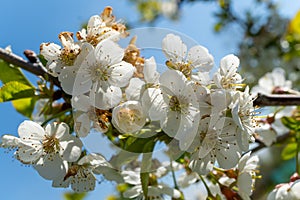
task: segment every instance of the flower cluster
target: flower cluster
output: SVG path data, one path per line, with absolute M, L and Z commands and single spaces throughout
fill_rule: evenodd
M 138 142 L 140 137 L 145 137 L 146 128 L 153 125 L 157 131 L 152 134 L 153 148 L 156 141 L 164 141 L 167 146 L 171 141 L 178 146 L 169 146 L 171 152 L 173 148 L 180 150 L 180 155 L 187 157 L 185 166 L 189 173 L 191 180 L 198 180 L 200 176 L 209 174 L 216 166 L 229 170 L 234 167 L 238 175 L 235 180 L 239 195 L 243 198 L 249 198 L 254 181 L 252 177 L 257 164 L 257 158 L 249 159 L 249 153 L 242 157 L 242 153 L 249 149 L 249 142 L 253 141 L 254 129 L 256 125 L 255 110 L 252 97 L 241 76 L 237 71 L 240 64 L 238 57 L 232 54 L 223 57 L 217 71 L 212 74 L 212 69 L 214 65 L 214 58 L 204 46 L 197 45 L 189 49 L 179 36 L 172 34 L 166 35 L 162 41 L 162 51 L 166 57 L 164 73 L 158 73 L 155 57 L 145 58 L 141 57 L 140 51 L 135 44 L 135 37 L 125 50 L 118 43 L 119 39 L 128 35 L 124 25 L 115 21 L 111 8 L 107 6 L 101 14 L 91 17 L 86 28 L 76 33 L 77 41 L 73 38 L 73 33 L 63 32 L 58 35 L 63 47 L 53 43 L 42 43 L 40 52 L 47 62 L 46 67 L 49 73 L 58 78 L 64 93 L 72 96 L 70 100 L 74 113 L 74 128 L 76 136 L 69 133 L 69 127 L 63 123 L 52 123 L 47 125 L 45 129 L 35 122 L 25 121 L 19 127 L 19 138 L 7 135 L 2 136 L 2 148 L 17 148 L 16 157 L 23 163 L 33 165 L 43 178 L 53 180 L 53 187 L 66 187 L 71 186 L 74 191 L 79 192 L 93 190 L 95 186 L 96 178 L 94 174 L 102 174 L 107 175 L 107 179 L 126 183 L 132 187 L 124 193 L 125 197 L 133 198 L 144 194 L 139 174 L 141 170 L 136 171 L 124 170 L 118 176 L 111 163 L 101 155 L 94 153 L 86 154 L 82 149 L 81 137 L 86 137 L 94 128 L 103 133 L 110 132 L 110 139 L 114 137 L 119 141 L 119 146 L 127 150 L 131 143 L 122 142 L 127 138 L 135 137 Z M 176 189 L 172 189 L 161 183 L 148 183 L 148 195 L 159 197 L 166 194 L 175 198 L 180 198 L 180 192 Z M 152 176 L 162 176 L 152 172 Z M 148 143 L 141 143 L 147 147 Z

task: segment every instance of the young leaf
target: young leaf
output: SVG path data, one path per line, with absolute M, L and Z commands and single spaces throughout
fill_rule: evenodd
M 155 134 L 154 136 L 146 138 L 142 138 L 130 137 L 127 138 L 125 147 L 123 148 L 126 150 L 130 152 L 141 153 L 153 152 L 152 151 L 151 149 L 149 152 L 148 148 L 145 148 L 145 147 L 148 143 L 152 143 L 154 144 L 157 137 Z
M 33 97 L 35 94 L 34 95 L 35 89 L 31 86 L 27 85 L 17 81 L 10 81 L 12 82 L 8 82 L 5 84 L 0 89 L 0 102 L 10 101 L 23 98 Z
M 0 80 L 1 80 L 3 84 L 5 84 L 11 81 L 17 81 L 26 85 L 30 86 L 34 87 L 33 86 L 24 75 L 20 69 L 19 68 L 12 65 L 0 59 Z
M 299 121 L 292 117 L 283 117 L 282 116 L 281 121 L 285 126 L 291 130 L 298 131 L 300 130 L 300 121 Z
M 16 110 L 17 111 L 21 114 L 29 118 L 31 118 L 32 113 L 34 109 L 35 101 L 36 103 L 36 98 L 23 98 L 21 99 L 13 100 L 12 103 L 14 107 Z
M 86 197 L 86 193 L 78 193 L 72 192 L 68 192 L 64 194 L 64 199 L 67 200 L 82 200 Z
M 297 143 L 291 143 L 286 146 L 285 147 L 282 152 L 281 154 L 282 158 L 282 159 L 287 160 L 291 159 L 295 157 L 297 153 Z

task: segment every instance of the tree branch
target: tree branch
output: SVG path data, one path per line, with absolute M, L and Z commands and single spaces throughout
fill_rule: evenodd
M 276 141 L 276 142 L 271 145 L 282 143 L 280 142 L 282 142 L 291 137 L 291 134 L 288 132 L 282 135 L 277 136 Z M 253 153 L 258 151 L 266 147 L 267 147 L 264 143 L 260 142 L 259 141 L 259 145 L 247 151 L 246 153 L 250 151 Z
M 16 55 L 1 48 L 0 49 L 0 59 L 1 59 L 9 63 L 19 67 L 35 75 L 43 77 L 46 80 L 51 82 L 55 85 L 61 89 L 61 86 L 59 81 L 57 77 L 55 77 L 48 73 L 47 72 L 41 62 L 32 63 L 25 60 L 21 57 Z
M 288 95 L 284 94 L 280 95 L 264 95 L 259 93 L 256 99 L 254 100 L 253 105 L 256 106 L 285 106 L 300 105 L 300 96 L 296 95 Z

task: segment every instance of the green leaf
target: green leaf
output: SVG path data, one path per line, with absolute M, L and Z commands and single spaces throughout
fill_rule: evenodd
M 17 112 L 18 112 L 23 115 L 29 118 L 31 118 L 32 113 L 34 109 L 35 101 L 36 103 L 36 98 L 23 98 L 21 99 L 13 100 L 12 103 Z
M 147 148 L 145 148 L 146 144 L 151 143 L 153 143 L 154 145 L 156 138 L 157 140 L 157 136 L 156 135 L 151 137 L 145 138 L 139 138 L 131 136 L 126 139 L 126 144 L 124 148 L 126 150 L 132 152 L 139 153 L 143 153 L 152 152 L 152 150 L 150 150 Z
M 64 193 L 64 199 L 67 200 L 82 200 L 86 197 L 87 193 L 81 193 L 67 192 L 68 193 Z
M 285 126 L 291 130 L 298 131 L 300 130 L 300 121 L 299 121 L 296 119 L 292 117 L 283 117 L 282 116 L 281 121 Z
M 14 66 L 0 59 L 0 80 L 1 80 L 3 84 L 5 84 L 11 81 L 17 81 L 26 85 L 30 86 L 34 87 L 33 86 L 24 75 L 20 68 Z
M 23 98 L 33 97 L 35 94 L 34 95 L 35 89 L 32 87 L 17 81 L 10 81 L 12 82 L 8 82 L 5 84 L 0 89 L 0 102 L 10 101 Z
M 295 157 L 297 153 L 297 143 L 291 143 L 287 145 L 286 145 L 281 154 L 282 159 L 287 160 L 291 159 Z
M 145 173 L 140 173 L 140 175 L 142 187 L 143 192 L 144 196 L 145 199 L 149 199 L 146 197 L 148 197 L 148 193 L 149 177 L 149 172 L 143 172 Z

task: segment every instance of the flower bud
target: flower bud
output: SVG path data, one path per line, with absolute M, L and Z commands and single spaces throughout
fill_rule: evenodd
M 112 116 L 112 122 L 115 128 L 116 128 L 122 133 L 133 133 L 138 131 L 145 125 L 146 119 L 146 118 L 143 112 L 141 104 L 137 101 L 128 101 L 126 102 L 121 104 L 113 109 Z

